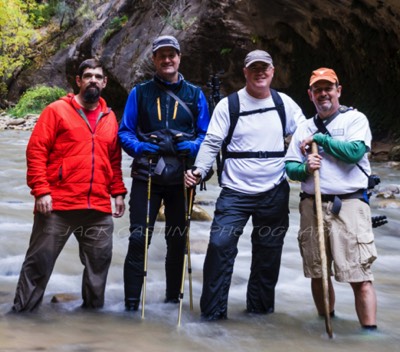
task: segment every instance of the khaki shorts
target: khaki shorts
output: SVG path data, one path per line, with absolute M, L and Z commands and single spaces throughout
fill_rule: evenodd
M 372 229 L 370 208 L 368 204 L 358 199 L 344 199 L 341 208 L 339 215 L 331 214 L 332 202 L 323 202 L 322 207 L 324 230 L 329 275 L 332 275 L 332 262 L 334 267 L 335 279 L 340 282 L 354 282 L 373 281 L 373 276 L 371 270 L 371 265 L 377 256 Z M 318 236 L 317 221 L 314 209 L 314 199 L 308 198 L 301 201 L 299 207 L 301 217 L 298 238 L 300 250 L 303 260 L 304 276 L 311 278 L 321 278 L 322 276 Z

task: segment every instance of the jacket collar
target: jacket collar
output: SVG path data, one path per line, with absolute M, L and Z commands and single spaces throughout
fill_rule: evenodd
M 66 97 L 60 98 L 73 106 L 75 110 L 81 110 L 82 108 L 74 98 L 76 96 L 72 93 L 68 93 Z M 111 110 L 111 108 L 107 107 L 106 101 L 101 97 L 100 96 L 99 102 L 101 111 L 103 114 L 108 114 Z

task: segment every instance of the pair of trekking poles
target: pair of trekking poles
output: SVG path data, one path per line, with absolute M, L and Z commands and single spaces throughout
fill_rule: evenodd
M 180 326 L 183 305 L 184 289 L 186 270 L 186 262 L 188 267 L 189 283 L 190 310 L 193 310 L 192 278 L 192 272 L 190 252 L 190 227 L 195 189 L 194 186 L 188 189 L 185 184 L 185 166 L 183 169 L 183 186 L 186 227 L 185 229 L 186 239 L 182 272 L 181 287 L 180 286 L 179 301 L 178 326 Z M 154 156 L 149 155 L 148 181 L 147 184 L 147 199 L 146 220 L 145 237 L 144 260 L 144 272 L 142 294 L 142 305 L 141 316 L 144 320 L 145 312 L 146 290 L 147 279 L 149 234 L 150 218 L 150 203 L 151 197 L 152 175 L 152 164 Z M 186 163 L 185 158 L 181 158 L 184 166 Z

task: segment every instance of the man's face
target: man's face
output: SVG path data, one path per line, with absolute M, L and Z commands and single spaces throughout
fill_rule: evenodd
M 77 76 L 75 81 L 80 89 L 80 93 L 86 103 L 94 103 L 98 101 L 100 97 L 102 91 L 105 87 L 108 79 L 104 76 L 103 69 L 99 67 L 95 68 L 89 68 L 85 69 L 81 77 Z
M 178 75 L 178 71 L 180 63 L 181 55 L 177 53 L 175 49 L 171 47 L 162 47 L 156 51 L 153 55 L 153 60 L 156 70 L 156 74 L 166 81 L 173 82 L 177 81 Z
M 246 88 L 250 95 L 257 97 L 257 95 L 267 92 L 269 92 L 269 88 L 274 74 L 274 68 L 273 66 L 263 62 L 255 62 L 248 67 L 244 69 L 244 73 L 246 80 Z
M 318 113 L 321 118 L 328 117 L 335 113 L 340 106 L 339 99 L 341 92 L 341 85 L 338 86 L 334 83 L 324 80 L 320 80 L 313 84 L 308 91 L 310 99 L 314 104 Z

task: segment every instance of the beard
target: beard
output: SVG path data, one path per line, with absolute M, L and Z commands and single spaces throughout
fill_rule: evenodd
M 319 105 L 319 109 L 322 111 L 327 112 L 325 111 L 329 111 L 331 110 L 333 105 L 331 101 L 325 100 L 321 101 L 320 101 L 318 105 Z
M 83 99 L 86 103 L 90 104 L 94 103 L 98 101 L 100 97 L 100 89 L 96 86 L 89 86 L 85 91 L 83 95 Z

